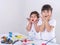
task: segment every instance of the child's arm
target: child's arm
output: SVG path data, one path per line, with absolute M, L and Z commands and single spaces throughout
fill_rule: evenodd
M 40 32 L 38 31 L 40 30 L 38 25 L 36 24 L 34 24 L 34 25 L 36 32 Z
M 37 23 L 34 24 L 36 32 L 43 32 L 44 30 L 44 23 L 43 21 L 42 25 L 37 25 Z
M 47 20 L 45 23 L 45 26 L 48 32 L 50 32 L 54 27 L 55 26 L 51 26 L 48 22 Z
M 40 24 L 40 32 L 43 32 L 45 28 L 45 25 L 43 21 L 41 26 Z
M 32 26 L 32 22 L 30 18 L 27 18 L 28 22 L 29 22 L 27 26 L 26 27 L 27 31 L 30 31 Z
M 30 24 L 29 22 L 28 25 L 26 27 L 27 31 L 30 31 L 32 26 L 31 22 Z
M 39 31 L 42 32 L 44 31 L 45 27 L 44 19 L 45 21 L 44 17 L 41 16 L 42 22 L 42 23 L 39 27 Z
M 50 16 L 48 16 L 45 21 L 45 27 L 49 33 L 54 27 L 54 25 L 50 25 L 49 22 Z M 53 20 L 52 24 L 54 22 Z

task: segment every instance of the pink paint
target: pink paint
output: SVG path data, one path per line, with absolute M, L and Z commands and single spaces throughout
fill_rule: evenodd
M 42 45 L 46 45 L 46 43 L 42 43 Z

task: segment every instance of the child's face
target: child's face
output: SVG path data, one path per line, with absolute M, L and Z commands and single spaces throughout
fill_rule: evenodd
M 37 16 L 35 15 L 37 14 L 32 14 L 30 17 L 30 18 L 33 22 L 38 20 Z
M 50 18 L 52 14 L 51 10 L 44 10 L 43 12 L 42 10 L 42 15 L 43 17 L 47 17 L 50 16 Z

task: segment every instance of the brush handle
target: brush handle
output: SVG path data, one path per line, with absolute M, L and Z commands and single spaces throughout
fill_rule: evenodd
M 53 38 L 46 42 L 46 44 L 47 44 L 52 41 L 55 37 L 53 37 Z

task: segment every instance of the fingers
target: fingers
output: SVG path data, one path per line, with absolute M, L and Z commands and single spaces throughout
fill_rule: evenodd
M 47 22 L 50 18 L 50 16 L 47 16 L 46 18 Z
M 30 22 L 28 23 L 36 23 L 40 20 L 39 19 L 35 20 L 37 19 L 32 19 L 28 18 L 26 19 Z
M 46 20 L 45 19 L 45 17 L 41 16 L 42 21 Z
M 31 18 L 27 18 L 28 22 L 30 19 Z

